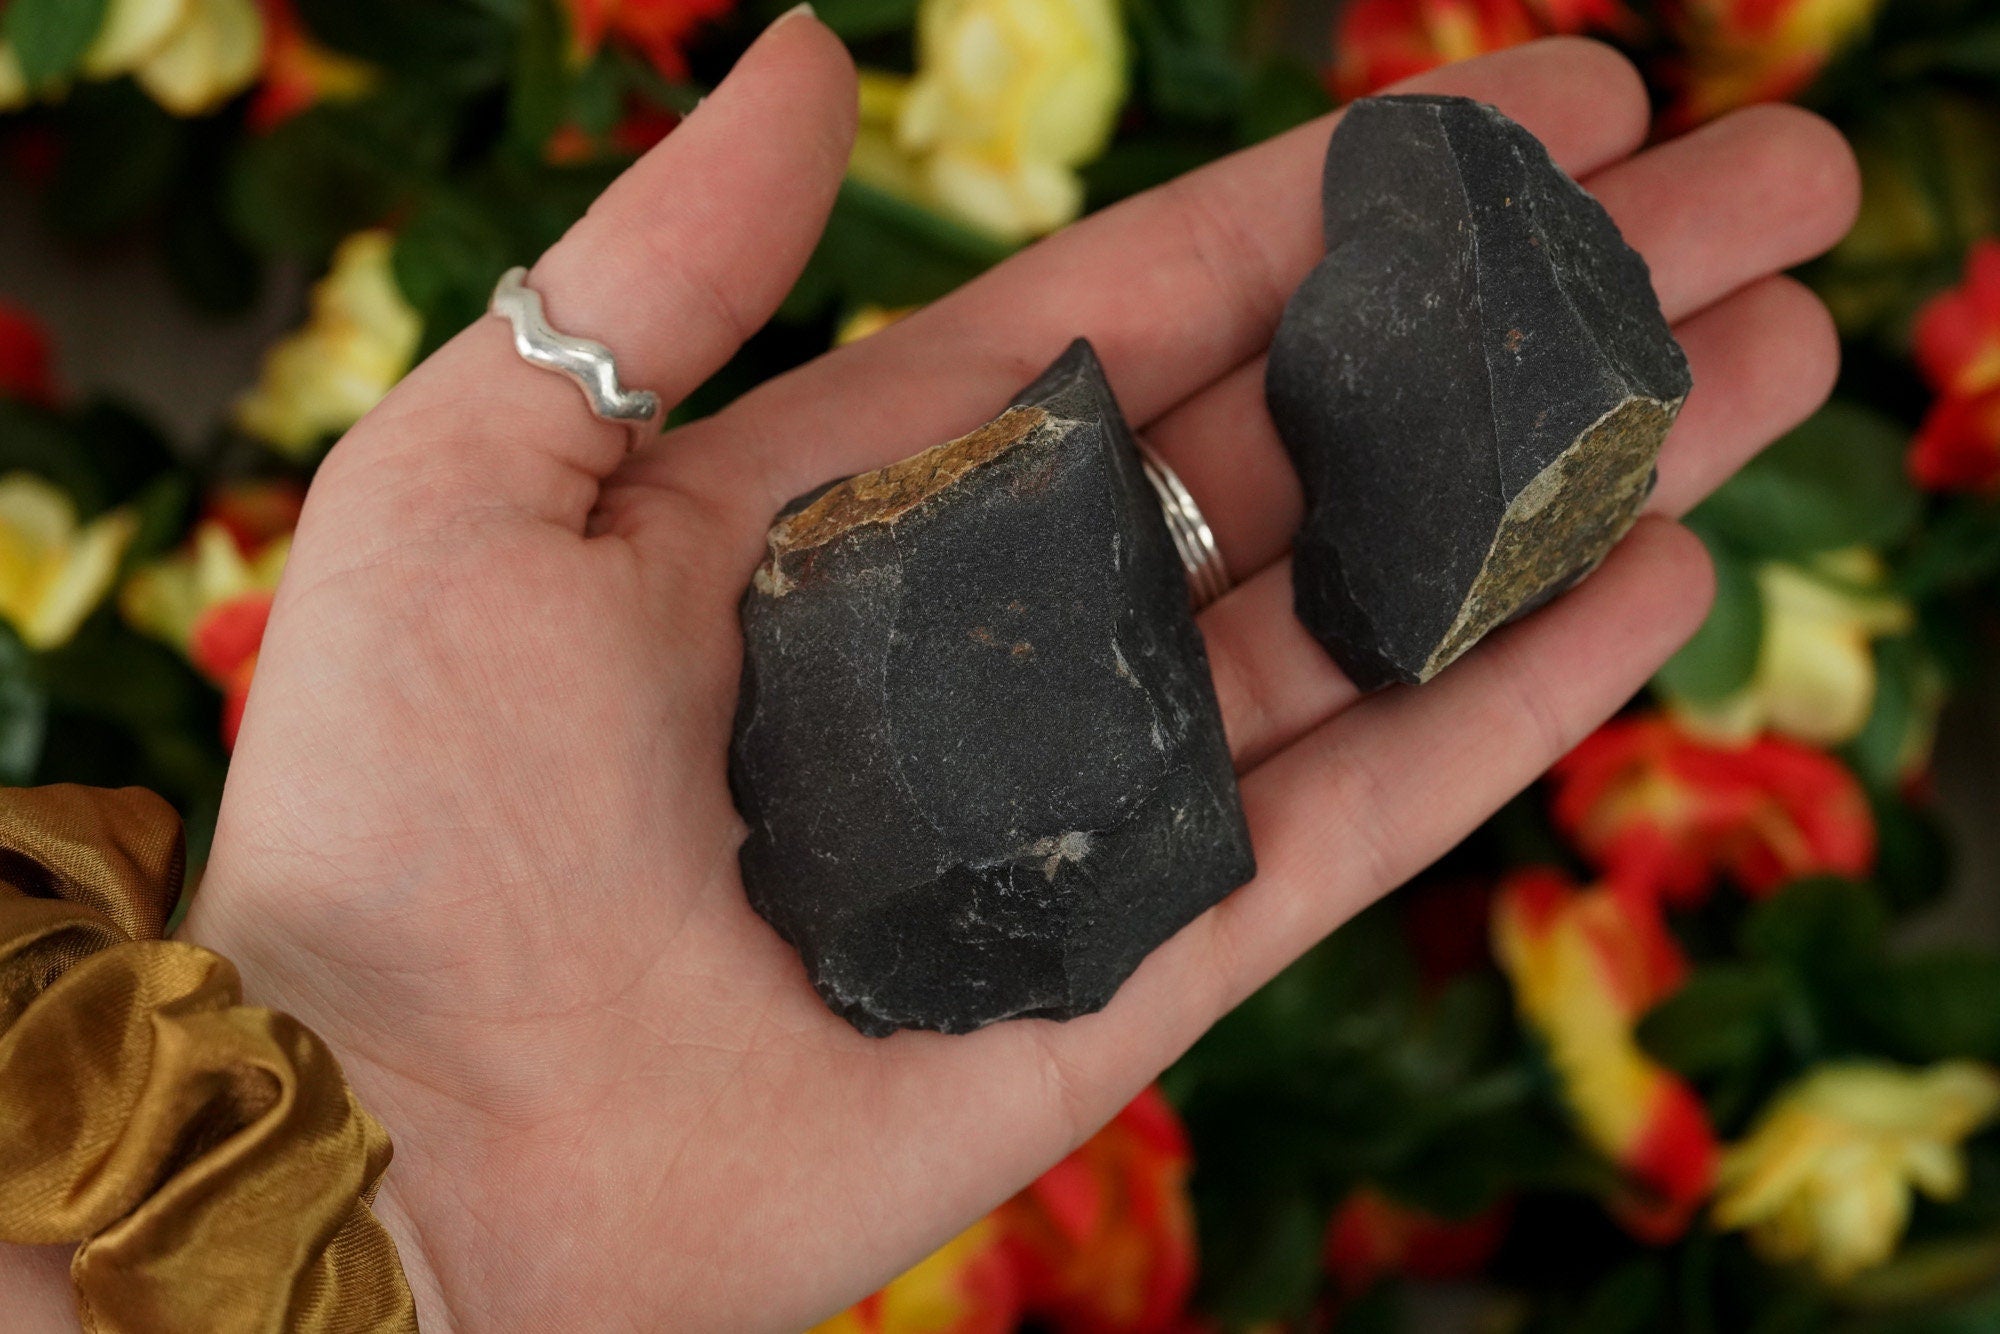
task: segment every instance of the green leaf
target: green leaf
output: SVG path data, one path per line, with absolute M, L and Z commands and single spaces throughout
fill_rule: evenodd
M 1829 877 L 1799 880 L 1756 907 L 1744 922 L 1740 938 L 1744 952 L 1754 958 L 1791 965 L 1810 975 L 1857 977 L 1873 968 L 1881 957 L 1889 919 L 1878 897 L 1865 885 Z
M 1761 1057 L 1771 1037 L 1776 1008 L 1784 997 L 1783 977 L 1756 965 L 1727 963 L 1697 969 L 1680 989 L 1644 1016 L 1637 1031 L 1641 1042 L 1658 1060 L 1690 1077 L 1710 1076 L 1751 1065 Z
M 1698 705 L 1718 702 L 1743 688 L 1752 679 L 1760 653 L 1764 626 L 1763 600 L 1752 565 L 1738 556 L 1722 541 L 1709 537 L 1708 545 L 1715 572 L 1717 597 L 1701 628 L 1657 673 L 1654 683 L 1668 694 Z
M 1327 1216 L 1302 1190 L 1274 1188 L 1271 1194 L 1219 1207 L 1210 1196 L 1207 1208 L 1200 1207 L 1206 1193 L 1197 1190 L 1203 1264 L 1201 1308 L 1224 1319 L 1254 1320 L 1295 1316 L 1305 1312 L 1318 1289 Z M 1238 1180 L 1230 1185 L 1234 1190 L 1246 1184 Z
M 1259 68 L 1244 97 L 1238 117 L 1238 137 L 1246 144 L 1258 143 L 1331 111 L 1334 102 L 1316 72 L 1298 60 L 1280 57 L 1269 60 Z
M 10 625 L 0 620 L 0 784 L 23 785 L 32 782 L 41 757 L 47 730 L 48 700 L 37 673 L 33 657 Z
M 290 119 L 269 134 L 247 141 L 229 183 L 231 216 L 239 233 L 270 252 L 319 262 L 347 235 L 376 224 L 431 175 L 421 136 L 399 133 L 397 120 L 376 106 L 322 104 Z
M 509 92 L 509 133 L 516 145 L 536 156 L 569 116 L 569 105 L 574 79 L 570 71 L 568 26 L 552 0 L 529 0 L 525 21 L 518 35 Z
M 1238 115 L 1249 84 L 1248 71 L 1236 49 L 1243 18 L 1242 6 L 1222 0 L 1138 0 L 1131 8 L 1131 22 L 1141 57 L 1146 101 L 1157 114 L 1170 119 L 1201 122 L 1228 121 Z
M 916 0 L 821 0 L 814 6 L 818 18 L 846 41 L 854 42 L 914 28 L 918 5 Z
M 110 0 L 12 0 L 0 14 L 0 34 L 12 47 L 24 77 L 31 86 L 44 86 L 74 72 L 102 26 Z
M 55 230 L 86 239 L 104 239 L 136 223 L 167 199 L 185 166 L 191 130 L 148 98 L 128 80 L 84 85 L 75 88 L 56 120 L 64 146 L 46 203 Z
M 1908 432 L 1893 419 L 1851 403 L 1836 400 L 1764 452 L 1696 511 L 1698 521 L 1744 555 L 1797 560 L 1825 550 L 1857 545 L 1880 548 L 1894 545 L 1912 532 L 1921 511 L 1921 498 L 1903 471 Z
M 787 319 L 798 320 L 818 315 L 830 302 L 898 307 L 925 303 L 957 287 L 1012 253 L 1014 247 L 883 189 L 851 178 L 843 182 L 828 227 L 783 313 Z
M 1878 982 L 1856 998 L 1883 1038 L 1900 1058 L 1919 1063 L 1962 1057 L 2000 1062 L 2000 957 L 1988 952 L 1956 950 L 1927 953 L 1892 962 L 1881 974 Z
M 527 19 L 523 5 L 512 0 L 423 0 L 296 0 L 299 17 L 324 45 L 414 79 L 462 87 L 501 82 L 509 70 L 516 28 Z

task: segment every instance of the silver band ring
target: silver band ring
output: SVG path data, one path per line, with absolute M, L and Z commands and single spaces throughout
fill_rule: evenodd
M 502 274 L 489 302 L 489 312 L 507 319 L 512 326 L 514 346 L 520 356 L 533 365 L 559 373 L 579 385 L 594 416 L 609 422 L 644 428 L 654 425 L 662 414 L 661 399 L 649 390 L 627 390 L 621 386 L 614 356 L 606 346 L 595 341 L 560 333 L 549 326 L 540 294 L 526 284 L 527 269 L 517 266 Z
M 1169 533 L 1186 571 L 1192 606 L 1197 612 L 1227 593 L 1232 583 L 1212 530 L 1193 497 L 1172 469 L 1142 441 L 1138 442 L 1145 472 L 1158 497 Z

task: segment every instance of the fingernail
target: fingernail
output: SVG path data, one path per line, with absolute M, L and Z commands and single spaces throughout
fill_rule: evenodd
M 775 28 L 800 15 L 817 17 L 811 0 L 802 0 L 802 2 L 781 14 L 770 26 Z

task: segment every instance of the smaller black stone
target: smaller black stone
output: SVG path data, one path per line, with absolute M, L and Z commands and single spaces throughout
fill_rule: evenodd
M 870 1036 L 916 1027 L 956 1034 L 1019 1015 L 1065 1019 L 1100 1009 L 1149 952 L 1255 872 L 1203 644 L 1190 612 L 1185 577 L 1129 432 L 1089 344 L 1079 340 L 988 427 L 893 467 L 804 496 L 785 507 L 742 608 L 746 658 L 731 755 L 731 788 L 750 830 L 740 860 L 750 902 L 798 951 L 827 1005 Z
M 1494 626 L 1542 603 L 1590 571 L 1634 521 L 1651 486 L 1657 449 L 1691 385 L 1686 362 L 1661 313 L 1644 261 L 1627 246 L 1604 209 L 1559 169 L 1533 135 L 1492 108 L 1463 98 L 1402 96 L 1360 100 L 1348 109 L 1327 150 L 1322 199 L 1327 253 L 1290 300 L 1269 357 L 1266 400 L 1303 483 L 1308 510 L 1294 547 L 1297 614 L 1361 687 L 1426 680 Z

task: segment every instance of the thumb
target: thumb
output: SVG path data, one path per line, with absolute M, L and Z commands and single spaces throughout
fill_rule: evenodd
M 624 388 L 653 390 L 671 407 L 718 369 L 775 310 L 809 257 L 831 209 L 851 146 L 857 112 L 853 67 L 838 39 L 802 5 L 769 27 L 714 92 L 661 143 L 618 178 L 534 268 L 528 282 L 542 297 L 551 327 L 610 347 Z M 480 318 L 419 367 L 330 453 L 313 488 L 319 494 L 357 483 L 350 496 L 400 505 L 399 524 L 446 518 L 467 510 L 513 509 L 581 531 L 603 477 L 619 464 L 632 440 L 628 428 L 596 420 L 576 386 L 519 358 L 506 321 Z

